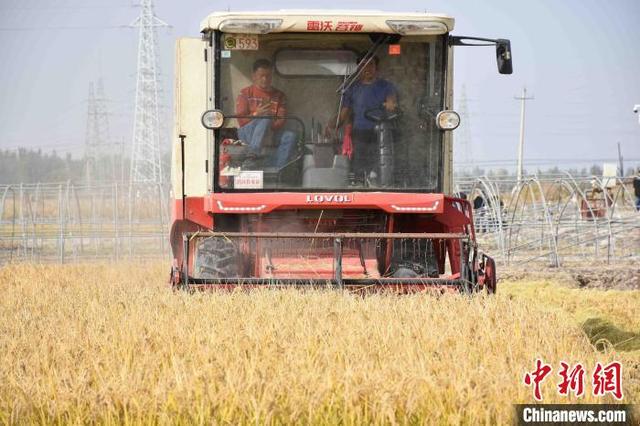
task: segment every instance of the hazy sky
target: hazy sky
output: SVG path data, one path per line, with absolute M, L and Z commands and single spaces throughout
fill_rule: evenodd
M 493 48 L 457 48 L 455 55 L 457 109 L 463 84 L 467 100 L 467 130 L 459 128 L 458 141 L 468 149 L 457 158 L 467 160 L 470 152 L 480 166 L 502 165 L 516 160 L 519 131 L 520 104 L 514 97 L 520 95 L 524 86 L 535 99 L 527 103 L 525 157 L 531 169 L 538 165 L 546 168 L 557 159 L 565 166 L 617 158 L 617 142 L 621 143 L 626 167 L 640 164 L 640 124 L 632 109 L 634 104 L 640 104 L 640 0 L 564 0 L 496 1 L 452 0 L 375 2 L 346 1 L 326 3 L 336 8 L 360 8 L 396 11 L 422 11 L 446 13 L 456 18 L 455 35 L 510 38 L 513 50 L 514 74 L 509 76 L 498 75 Z M 131 144 L 136 64 L 137 30 L 126 28 L 140 12 L 135 0 L 0 0 L 0 51 L 3 55 L 0 70 L 0 148 L 39 147 L 81 155 L 85 139 L 89 82 L 103 78 L 108 104 L 111 135 L 115 142 Z M 317 7 L 317 1 L 296 1 L 274 0 L 270 2 L 240 1 L 231 2 L 154 0 L 156 15 L 173 27 L 158 32 L 165 118 L 171 120 L 174 39 L 183 36 L 198 36 L 199 23 L 207 14 L 216 10 L 254 10 Z

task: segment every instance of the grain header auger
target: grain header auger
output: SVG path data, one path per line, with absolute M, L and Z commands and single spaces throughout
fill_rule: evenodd
M 455 46 L 495 45 L 499 73 L 512 73 L 510 41 L 452 36 L 454 18 L 438 14 L 337 11 L 278 11 L 264 13 L 220 12 L 209 15 L 201 24 L 201 39 L 179 38 L 176 53 L 176 121 L 172 163 L 173 215 L 171 242 L 174 259 L 171 284 L 180 288 L 224 288 L 270 286 L 331 286 L 362 289 L 390 289 L 401 292 L 427 290 L 496 291 L 495 261 L 477 250 L 471 207 L 468 200 L 452 196 L 452 133 L 461 118 L 453 109 L 453 52 Z

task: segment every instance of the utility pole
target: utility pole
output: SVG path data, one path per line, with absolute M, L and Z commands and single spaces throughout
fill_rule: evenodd
M 535 98 L 533 96 L 527 97 L 526 87 L 523 88 L 522 96 L 513 98 L 521 101 L 520 131 L 519 145 L 518 150 L 517 177 L 518 184 L 520 184 L 522 180 L 523 174 L 523 152 L 524 142 L 525 120 L 525 104 L 527 100 L 532 100 Z
M 618 154 L 619 166 L 618 164 L 619 169 L 618 176 L 623 177 L 624 177 L 624 172 L 623 159 L 621 151 L 621 146 L 619 141 L 617 144 L 618 150 Z
M 458 160 L 458 171 L 468 171 L 473 172 L 475 165 L 471 140 L 470 123 L 467 102 L 466 88 L 463 83 L 461 90 L 461 94 L 459 100 L 459 104 L 456 109 L 460 116 L 461 125 L 457 132 L 454 133 L 454 137 L 456 141 L 457 150 L 453 152 L 458 152 L 457 158 Z

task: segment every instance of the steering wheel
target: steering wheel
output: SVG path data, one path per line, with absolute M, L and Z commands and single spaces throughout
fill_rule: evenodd
M 364 116 L 371 121 L 378 123 L 387 122 L 392 121 L 398 118 L 402 115 L 402 111 L 398 108 L 393 111 L 389 111 L 383 106 L 377 106 L 364 111 Z

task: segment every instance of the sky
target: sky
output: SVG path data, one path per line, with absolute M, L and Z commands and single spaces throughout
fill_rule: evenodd
M 524 158 L 526 168 L 579 167 L 605 161 L 616 162 L 619 142 L 626 167 L 640 166 L 640 122 L 632 107 L 640 102 L 640 0 L 538 0 L 534 1 L 406 0 L 382 3 L 347 0 L 337 2 L 329 0 L 325 7 L 340 9 L 375 9 L 393 11 L 424 11 L 452 15 L 456 21 L 454 35 L 511 39 L 514 73 L 508 76 L 498 74 L 493 48 L 457 47 L 455 53 L 455 107 L 464 111 L 463 124 L 456 132 L 456 160 L 467 167 L 474 165 L 486 168 L 511 167 L 516 163 L 520 124 L 520 97 L 525 86 L 532 99 L 526 103 Z M 137 0 L 0 0 L 0 51 L 3 59 L 0 68 L 0 149 L 37 148 L 82 156 L 86 135 L 89 84 L 101 78 L 105 87 L 111 140 L 129 147 L 132 139 L 137 50 L 137 30 L 128 27 L 140 12 Z M 240 0 L 232 2 L 154 0 L 156 16 L 172 26 L 158 31 L 159 66 L 161 71 L 161 97 L 166 128 L 171 130 L 174 44 L 178 37 L 198 37 L 200 21 L 215 10 L 248 10 L 317 8 L 317 1 L 273 0 L 269 3 Z M 168 151 L 170 142 L 168 137 L 163 148 Z

